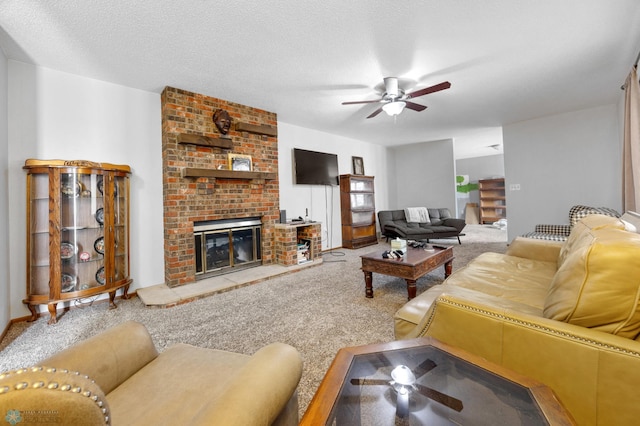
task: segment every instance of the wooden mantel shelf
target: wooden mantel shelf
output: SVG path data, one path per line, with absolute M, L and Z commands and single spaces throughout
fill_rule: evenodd
M 215 138 L 202 135 L 184 133 L 180 133 L 178 136 L 178 144 L 188 144 L 201 146 L 216 147 L 226 149 L 231 149 L 233 145 L 231 138 Z
M 258 134 L 276 137 L 277 135 L 277 128 L 267 125 L 255 125 L 247 123 L 237 122 L 235 127 L 236 131 L 243 131 Z
M 272 180 L 276 180 L 276 173 L 270 172 L 240 171 L 211 169 L 191 168 L 183 168 L 181 174 L 183 178 L 197 178 L 202 177 L 228 179 L 247 179 L 251 180 L 255 179 Z

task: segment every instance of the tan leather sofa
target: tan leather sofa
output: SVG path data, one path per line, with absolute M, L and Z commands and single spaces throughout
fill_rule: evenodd
M 177 343 L 159 355 L 146 328 L 140 323 L 127 321 L 40 362 L 40 366 L 0 374 L 0 412 L 5 419 L 20 419 L 13 424 L 121 425 L 298 425 L 298 406 L 296 389 L 302 373 L 302 362 L 298 351 L 289 345 L 277 343 L 263 347 L 251 356 Z
M 638 391 L 640 387 L 640 235 L 626 230 L 624 222 L 619 219 L 601 215 L 590 215 L 576 225 L 565 243 L 516 237 L 505 254 L 485 253 L 451 275 L 443 284 L 429 289 L 406 304 L 395 315 L 395 334 L 398 339 L 430 336 L 473 353 L 544 383 L 551 387 L 579 425 L 620 425 L 637 424 L 640 414 Z

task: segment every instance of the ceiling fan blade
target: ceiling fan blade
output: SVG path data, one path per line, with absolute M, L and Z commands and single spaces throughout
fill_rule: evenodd
M 447 89 L 451 87 L 451 83 L 447 81 L 433 86 L 418 90 L 410 93 L 406 95 L 406 99 L 416 98 L 417 97 Z
M 366 117 L 368 120 L 368 118 L 372 118 L 376 116 L 381 112 L 382 112 L 382 107 L 379 108 L 373 112 L 373 113 Z
M 422 105 L 412 102 L 408 101 L 404 101 L 405 103 L 405 107 L 412 110 L 420 112 L 427 108 L 426 106 Z
M 420 384 L 413 385 L 417 388 L 418 392 L 430 399 L 446 406 L 458 412 L 459 412 L 463 409 L 463 405 L 462 401 L 456 398 L 450 396 L 431 388 L 425 386 Z
M 342 102 L 342 105 L 363 104 L 374 103 L 377 103 L 381 101 L 379 100 L 370 100 L 368 101 L 354 101 Z
M 387 380 L 381 379 L 357 378 L 352 378 L 349 382 L 353 385 L 388 385 L 391 383 Z
M 427 359 L 413 369 L 416 378 L 420 378 L 421 377 L 425 374 L 430 371 L 438 365 L 435 362 L 430 359 Z

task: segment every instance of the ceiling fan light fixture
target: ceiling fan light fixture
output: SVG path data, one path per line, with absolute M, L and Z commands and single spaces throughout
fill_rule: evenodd
M 406 105 L 406 102 L 402 101 L 392 101 L 382 106 L 383 111 L 384 111 L 390 116 L 394 116 L 398 115 L 402 112 Z

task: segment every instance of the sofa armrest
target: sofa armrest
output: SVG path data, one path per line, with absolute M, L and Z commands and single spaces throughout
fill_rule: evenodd
M 11 424 L 37 424 L 92 425 L 105 425 L 110 424 L 110 414 L 107 401 L 103 392 L 100 388 L 90 377 L 71 371 L 40 366 L 36 366 L 23 369 L 0 373 L 0 412 L 6 421 Z
M 384 226 L 383 233 L 384 235 L 390 237 L 396 237 L 396 236 L 404 238 L 406 237 L 406 234 L 403 230 L 393 223 L 388 223 Z
M 237 373 L 229 384 L 224 393 L 215 403 L 204 408 L 196 415 L 192 424 L 199 424 L 208 425 L 212 424 L 237 425 L 255 425 L 259 424 L 270 425 L 278 420 L 283 424 L 298 424 L 298 403 L 290 404 L 291 399 L 297 402 L 296 390 L 302 374 L 302 362 L 299 352 L 291 346 L 283 343 L 274 343 L 259 349 Z M 281 419 L 288 416 L 289 421 Z
M 640 381 L 640 342 L 571 324 L 560 322 L 502 307 L 499 297 L 486 296 L 481 302 L 447 294 L 443 294 L 436 300 L 417 336 L 430 336 L 451 345 L 483 357 L 493 362 L 548 385 L 580 425 L 610 424 L 633 424 L 640 416 L 640 405 L 636 403 L 637 386 Z
M 39 364 L 57 368 L 80 372 L 89 376 L 98 384 L 105 394 L 108 394 L 114 389 L 151 361 L 157 357 L 158 353 L 146 328 L 140 323 L 132 321 L 127 321 L 83 341 L 39 362 Z
M 509 245 L 505 254 L 518 257 L 549 262 L 557 261 L 559 254 L 564 242 L 559 241 L 543 240 L 520 237 L 516 237 Z
M 448 226 L 450 226 L 456 228 L 458 232 L 461 232 L 466 225 L 466 223 L 464 219 L 454 218 L 448 218 L 443 220 L 443 225 Z

